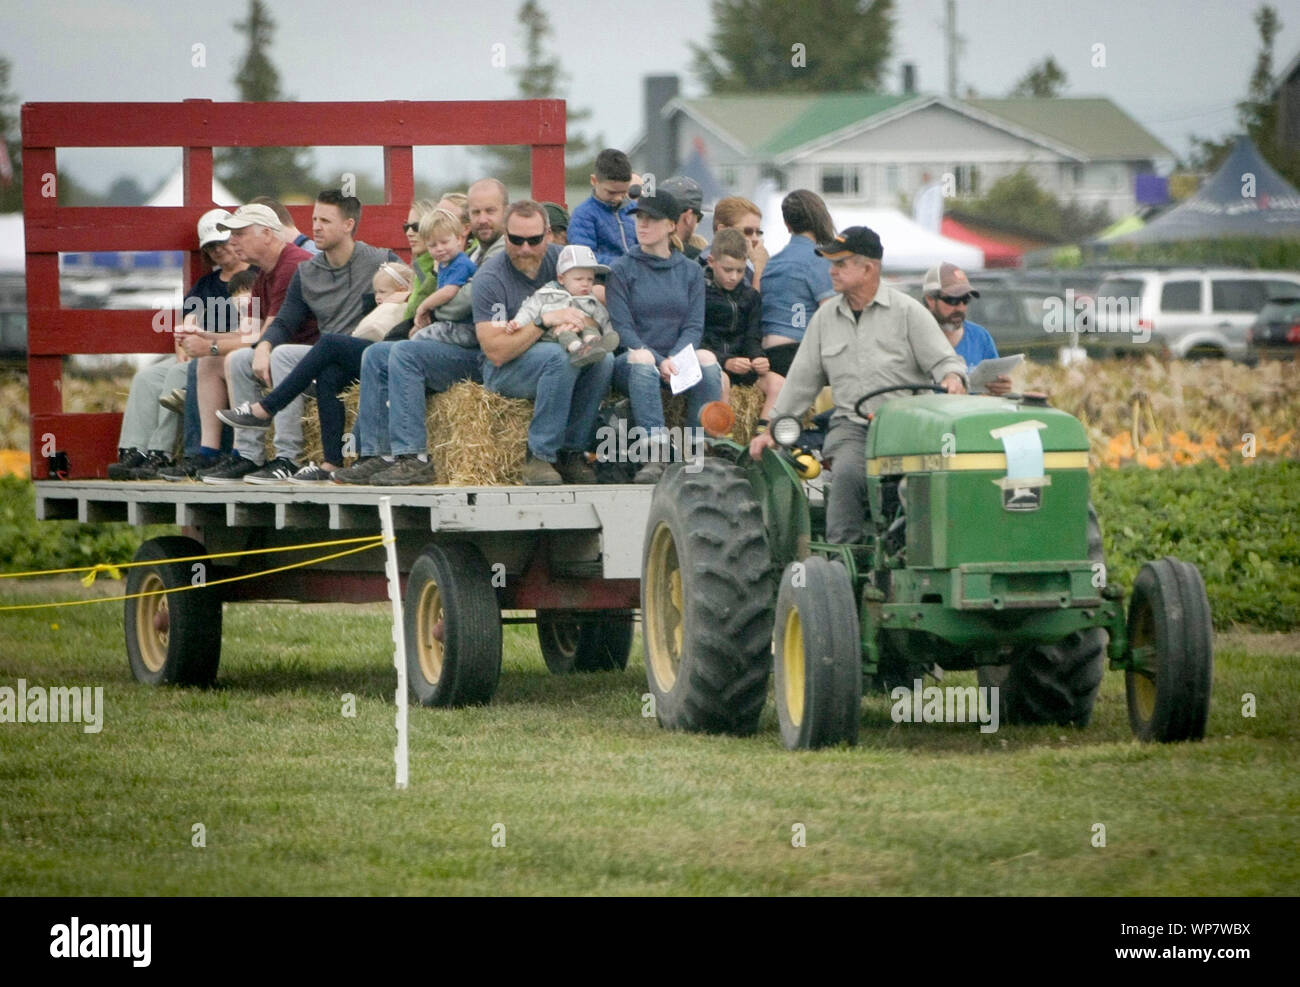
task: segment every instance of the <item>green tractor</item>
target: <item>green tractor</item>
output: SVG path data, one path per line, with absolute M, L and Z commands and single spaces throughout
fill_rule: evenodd
M 742 734 L 756 731 L 772 673 L 782 742 L 793 750 L 856 741 L 864 686 L 892 690 L 945 670 L 976 669 L 981 687 L 996 687 L 1001 722 L 1087 725 L 1106 663 L 1125 671 L 1130 727 L 1144 741 L 1195 740 L 1205 735 L 1213 663 L 1210 611 L 1197 567 L 1167 556 L 1141 567 L 1126 616 L 1122 588 L 1107 581 L 1099 522 L 1089 498 L 1088 443 L 1082 423 L 1036 396 L 953 396 L 910 387 L 875 411 L 867 435 L 868 534 L 859 545 L 825 542 L 825 500 L 808 494 L 819 465 L 796 447 L 802 427 L 791 417 L 771 425 L 778 446 L 754 463 L 746 448 L 723 438 L 709 442 L 709 455 L 667 471 L 654 492 L 645 535 L 641 592 L 647 674 L 658 720 L 664 728 Z

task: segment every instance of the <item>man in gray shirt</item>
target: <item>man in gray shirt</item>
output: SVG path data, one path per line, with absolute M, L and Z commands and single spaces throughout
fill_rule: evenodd
M 898 385 L 939 385 L 955 395 L 966 392 L 965 366 L 925 307 L 907 295 L 881 283 L 882 247 L 878 235 L 867 227 L 850 227 L 816 252 L 831 261 L 831 283 L 838 293 L 812 316 L 771 416 L 802 415 L 825 385 L 830 385 L 835 408 L 823 449 L 824 458 L 836 460 L 826 514 L 827 541 L 834 543 L 853 543 L 862 540 L 867 505 L 865 458 L 867 423 L 855 414 L 854 402 L 871 390 Z M 755 460 L 776 443 L 766 431 L 752 441 L 749 452 Z M 891 396 L 885 395 L 868 403 L 868 413 Z

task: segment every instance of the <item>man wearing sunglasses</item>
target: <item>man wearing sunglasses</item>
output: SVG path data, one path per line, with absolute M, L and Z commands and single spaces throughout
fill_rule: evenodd
M 505 212 L 505 253 L 487 260 L 476 274 L 473 298 L 473 317 L 483 357 L 483 384 L 490 390 L 507 396 L 535 401 L 523 471 L 524 484 L 594 483 L 597 477 L 583 455 L 593 441 L 599 404 L 609 389 L 614 360 L 608 352 L 601 360 L 580 368 L 572 366 L 562 346 L 547 341 L 536 345 L 543 331 L 567 324 L 580 325 L 589 317 L 574 307 L 541 313 L 536 324 L 511 329 L 509 321 L 529 296 L 556 277 L 559 248 L 550 242 L 549 220 L 544 207 L 530 199 L 513 202 Z
M 929 268 L 923 283 L 923 299 L 926 306 L 934 316 L 956 352 L 965 361 L 968 371 L 984 360 L 998 358 L 997 347 L 987 330 L 966 318 L 971 299 L 979 299 L 979 292 L 972 288 L 963 270 L 954 264 L 944 262 Z M 987 394 L 1002 395 L 1011 391 L 1011 379 L 1005 375 L 1001 375 L 986 385 Z

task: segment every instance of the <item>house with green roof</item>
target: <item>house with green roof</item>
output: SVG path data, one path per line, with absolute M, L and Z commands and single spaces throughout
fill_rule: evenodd
M 634 167 L 647 168 L 652 163 L 671 173 L 690 160 L 703 161 L 724 191 L 753 198 L 767 180 L 779 190 L 806 188 L 819 192 L 831 206 L 898 207 L 927 185 L 940 182 L 949 196 L 981 196 L 998 179 L 1023 167 L 1050 193 L 1089 208 L 1103 202 L 1114 217 L 1134 210 L 1136 175 L 1171 167 L 1175 155 L 1107 97 L 955 99 L 933 94 L 835 93 L 673 97 L 657 108 L 647 102 L 648 132 L 630 151 Z

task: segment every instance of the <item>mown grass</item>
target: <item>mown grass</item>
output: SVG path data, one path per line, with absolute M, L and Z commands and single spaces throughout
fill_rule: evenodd
M 740 739 L 666 733 L 642 714 L 645 685 L 638 647 L 627 672 L 559 678 L 547 674 L 529 627 L 508 627 L 505 671 L 492 706 L 458 711 L 411 710 L 411 788 L 394 791 L 391 643 L 385 606 L 228 604 L 220 684 L 212 690 L 151 689 L 132 682 L 125 662 L 119 602 L 64 609 L 0 613 L 0 684 L 103 686 L 105 726 L 93 736 L 74 724 L 0 724 L 0 886 L 6 894 L 67 895 L 602 894 L 1271 895 L 1300 892 L 1300 788 L 1293 765 L 1300 728 L 1300 636 L 1220 636 L 1209 740 L 1195 744 L 1142 747 L 1129 736 L 1120 672 L 1108 675 L 1089 729 L 1013 728 L 982 736 L 974 726 L 893 724 L 884 695 L 866 700 L 860 746 L 797 755 L 781 749 L 770 703 L 759 736 Z M 0 604 L 113 593 L 121 584 L 60 582 L 0 587 Z M 1239 696 L 1255 694 L 1259 716 L 1243 719 Z M 342 716 L 344 692 L 356 695 L 356 718 Z M 190 845 L 195 823 L 206 827 L 206 848 Z M 807 847 L 791 846 L 795 824 L 805 826 Z M 1092 846 L 1095 823 L 1106 826 L 1106 847 Z M 494 824 L 504 824 L 505 847 L 493 847 Z

